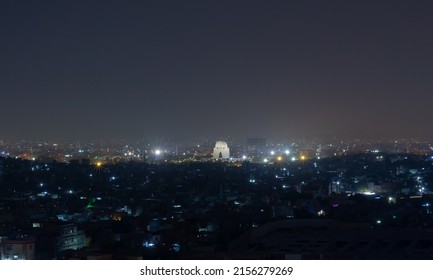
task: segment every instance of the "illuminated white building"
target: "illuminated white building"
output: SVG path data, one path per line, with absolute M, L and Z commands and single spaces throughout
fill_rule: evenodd
M 0 243 L 0 260 L 33 260 L 35 251 L 35 239 L 31 238 L 26 239 L 20 239 L 16 240 L 12 239 L 2 239 Z
M 230 151 L 228 146 L 226 142 L 224 141 L 217 141 L 213 150 L 213 158 L 216 159 L 228 159 L 230 156 Z
M 56 247 L 57 251 L 72 250 L 77 250 L 82 248 L 85 247 L 85 235 L 83 231 L 77 230 L 77 226 L 72 224 L 68 224 L 60 226 L 59 230 L 60 232 L 60 236 L 58 236 L 56 241 L 57 241 Z

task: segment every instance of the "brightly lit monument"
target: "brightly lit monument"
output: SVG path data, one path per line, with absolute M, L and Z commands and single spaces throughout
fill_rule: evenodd
M 213 150 L 213 158 L 216 159 L 228 159 L 230 156 L 230 151 L 228 146 L 226 142 L 224 141 L 217 141 Z

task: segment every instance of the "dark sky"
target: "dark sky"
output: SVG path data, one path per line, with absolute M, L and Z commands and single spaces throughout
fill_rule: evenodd
M 1 0 L 0 6 L 0 139 L 10 137 L 60 139 L 159 137 L 164 136 L 196 137 L 245 136 L 338 135 L 415 135 L 433 132 L 433 1 L 366 0 L 354 1 L 275 1 L 237 0 L 197 1 L 9 1 Z

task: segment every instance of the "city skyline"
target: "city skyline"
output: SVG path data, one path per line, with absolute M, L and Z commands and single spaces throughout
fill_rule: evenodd
M 90 3 L 82 1 L 72 3 L 48 1 L 43 3 L 4 1 L 0 5 L 0 33 L 2 40 L 0 47 L 0 93 L 2 100 L 0 115 L 0 139 L 94 139 L 164 137 L 173 138 L 204 137 L 217 138 L 224 134 L 239 137 L 254 137 L 326 135 L 330 136 L 379 137 L 431 136 L 433 78 L 433 3 L 429 1 L 332 1 L 328 2 L 314 1 L 291 2 L 279 1 L 191 1 L 179 3 L 175 1 L 133 2 L 128 3 L 96 1 Z

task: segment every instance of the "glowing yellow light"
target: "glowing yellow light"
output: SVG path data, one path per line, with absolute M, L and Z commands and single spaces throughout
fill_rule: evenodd
M 102 166 L 102 162 L 97 162 L 96 165 L 97 167 L 101 167 Z
M 277 158 L 278 161 L 281 161 L 282 159 L 281 155 L 280 157 L 279 155 Z
M 299 158 L 301 158 L 301 160 L 305 160 L 307 158 L 303 155 Z

